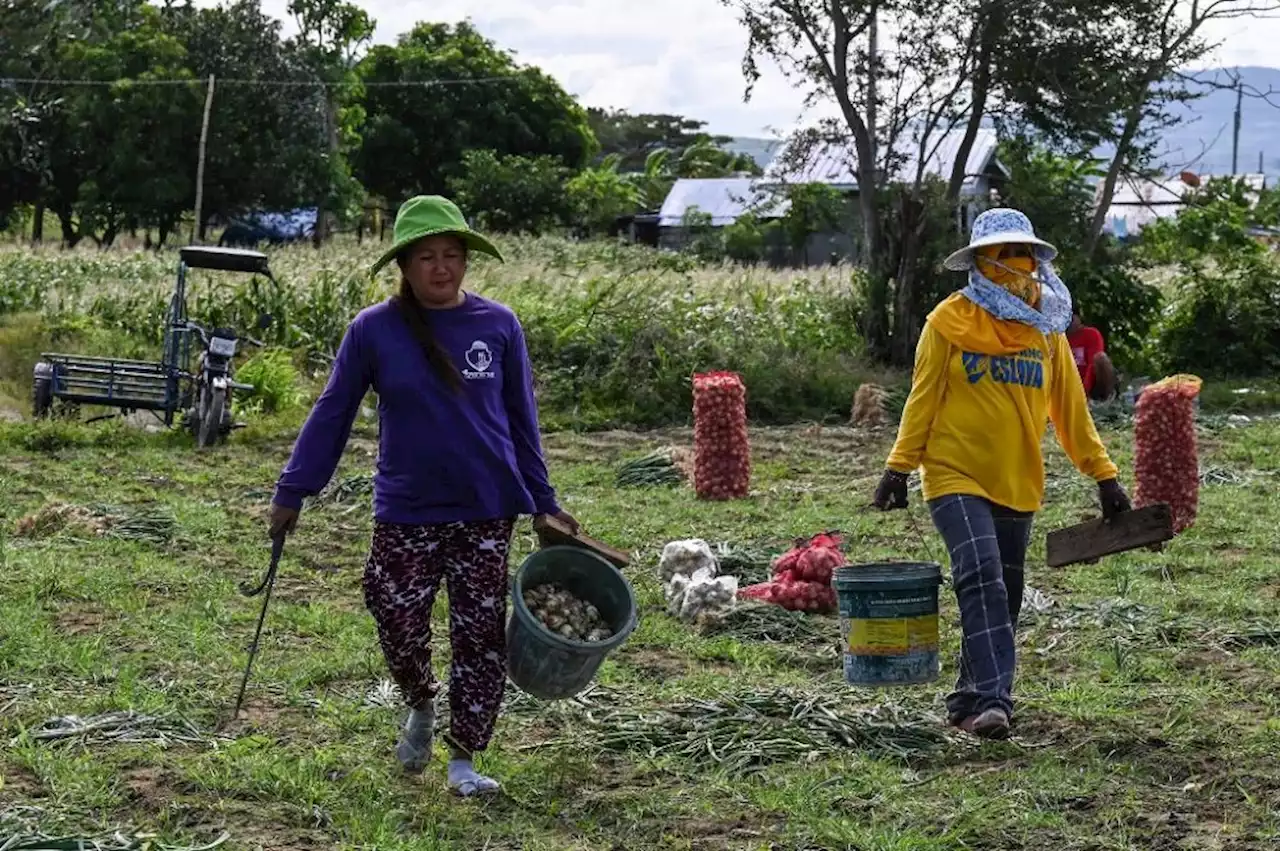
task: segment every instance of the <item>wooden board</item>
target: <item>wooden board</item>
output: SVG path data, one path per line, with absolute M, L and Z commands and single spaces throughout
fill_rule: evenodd
M 544 521 L 534 525 L 542 547 L 561 545 L 575 546 L 595 552 L 621 571 L 631 564 L 628 555 L 582 533 L 574 535 L 567 525 L 552 517 L 546 517 Z
M 1108 522 L 1100 518 L 1050 532 L 1046 538 L 1046 564 L 1055 567 L 1078 563 L 1094 562 L 1101 557 L 1144 547 L 1154 547 L 1173 538 L 1171 510 L 1167 504 L 1158 503 L 1119 514 Z

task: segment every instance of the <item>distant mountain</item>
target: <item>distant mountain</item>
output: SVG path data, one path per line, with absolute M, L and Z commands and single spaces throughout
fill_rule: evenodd
M 1229 174 L 1232 170 L 1233 124 L 1237 98 L 1235 91 L 1214 89 L 1199 99 L 1174 111 L 1184 119 L 1178 126 L 1166 132 L 1159 149 L 1161 162 L 1170 173 L 1187 168 L 1202 174 Z M 1241 103 L 1241 122 L 1237 169 L 1240 174 L 1262 172 L 1280 180 L 1280 68 L 1240 67 L 1229 72 L 1239 74 L 1245 93 Z M 752 137 L 737 137 L 725 147 L 733 151 L 750 155 L 762 169 L 771 161 L 781 143 L 776 140 Z M 1226 69 L 1208 69 L 1194 73 L 1199 80 L 1227 82 L 1229 73 Z M 1272 93 L 1269 101 L 1250 93 Z M 1110 152 L 1100 148 L 1097 155 L 1104 157 Z
M 1232 170 L 1233 127 L 1237 96 L 1234 91 L 1217 89 L 1178 110 L 1185 120 L 1167 133 L 1162 146 L 1162 160 L 1171 171 L 1187 166 L 1199 174 L 1229 174 Z M 1237 173 L 1262 172 L 1280 178 L 1280 68 L 1242 67 L 1233 71 L 1239 74 L 1245 90 L 1242 100 Z M 1221 69 L 1210 69 L 1195 73 L 1196 79 L 1228 82 L 1228 71 Z M 1252 92 L 1272 93 L 1270 101 L 1249 94 Z
M 748 154 L 763 170 L 771 162 L 782 142 L 779 140 L 750 137 L 736 137 L 721 147 L 736 154 Z

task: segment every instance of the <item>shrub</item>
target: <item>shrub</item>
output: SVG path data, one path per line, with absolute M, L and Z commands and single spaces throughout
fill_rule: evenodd
M 303 396 L 299 387 L 300 375 L 288 351 L 276 348 L 266 350 L 255 355 L 237 369 L 235 375 L 237 381 L 253 386 L 253 391 L 241 397 L 246 401 L 257 404 L 264 413 L 273 413 L 289 409 L 301 403 Z
M 1139 365 L 1150 329 L 1160 313 L 1161 293 L 1135 275 L 1135 261 L 1144 257 L 1109 237 L 1092 254 L 1086 253 L 1095 197 L 1090 181 L 1102 176 L 1097 162 L 1061 156 L 1020 138 L 1004 142 L 1000 149 L 1000 161 L 1010 170 L 1011 178 L 1001 190 L 1003 204 L 1021 209 L 1031 220 L 1039 235 L 1060 249 L 1056 269 L 1072 293 L 1075 304 L 1085 321 L 1102 331 L 1110 354 L 1121 368 Z
M 1152 358 L 1165 372 L 1186 371 L 1201 375 L 1274 376 L 1280 369 L 1280 264 L 1268 257 L 1249 252 L 1212 269 L 1185 265 L 1175 287 L 1175 295 L 1169 309 L 1157 328 L 1153 339 Z

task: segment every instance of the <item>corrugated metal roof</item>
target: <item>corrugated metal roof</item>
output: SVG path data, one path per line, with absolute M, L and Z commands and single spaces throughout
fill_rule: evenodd
M 718 178 L 714 179 L 678 179 L 664 201 L 659 214 L 659 225 L 663 227 L 679 227 L 687 211 L 696 208 L 699 212 L 711 215 L 713 226 L 728 226 L 752 206 L 761 205 L 772 215 L 780 216 L 786 213 L 787 203 L 784 199 L 774 199 L 767 186 L 755 178 Z
M 836 144 L 816 145 L 798 168 L 788 168 L 789 153 L 796 143 L 793 139 L 786 142 L 765 171 L 765 180 L 793 182 L 822 182 L 841 187 L 857 188 L 856 155 L 851 148 Z M 966 188 L 972 188 L 976 182 L 974 177 L 984 172 L 995 160 L 998 138 L 994 130 L 979 129 L 966 162 Z M 948 179 L 963 138 L 963 131 L 952 131 L 934 140 L 934 150 L 926 162 L 924 173 Z M 898 146 L 903 155 L 895 177 L 898 182 L 913 182 L 916 178 L 921 153 L 910 139 L 900 139 Z
M 1176 216 L 1184 208 L 1184 197 L 1195 190 L 1183 182 L 1179 176 L 1152 180 L 1123 179 L 1117 184 L 1105 220 L 1104 230 L 1122 239 L 1134 236 L 1144 228 L 1157 220 Z M 1256 174 L 1235 175 L 1235 179 L 1242 180 L 1248 189 L 1256 194 L 1267 187 L 1266 175 Z M 1198 175 L 1203 185 L 1216 178 L 1231 178 L 1231 175 Z M 1095 190 L 1101 192 L 1101 182 Z

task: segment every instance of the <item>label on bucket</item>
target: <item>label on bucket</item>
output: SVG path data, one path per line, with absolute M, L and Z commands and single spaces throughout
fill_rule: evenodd
M 938 618 L 936 614 L 902 618 L 850 619 L 848 633 L 848 652 L 857 655 L 880 656 L 897 656 L 916 651 L 937 649 L 939 641 Z

